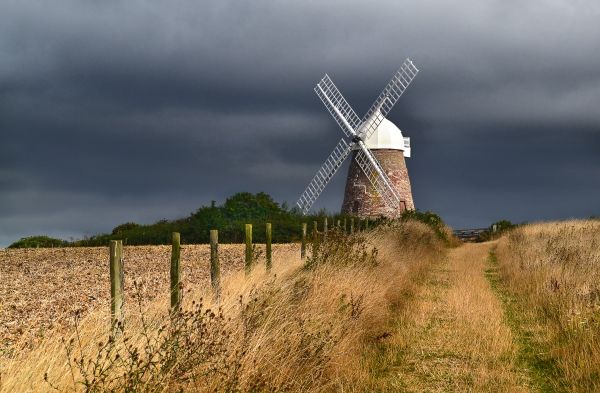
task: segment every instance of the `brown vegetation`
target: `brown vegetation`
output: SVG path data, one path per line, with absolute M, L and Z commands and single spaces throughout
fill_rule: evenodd
M 72 326 L 74 312 L 78 311 L 81 316 L 87 315 L 87 310 L 98 309 L 104 311 L 109 309 L 110 294 L 108 260 L 108 247 L 82 247 L 73 248 L 0 249 L 0 351 L 0 359 L 23 346 L 33 347 L 50 330 Z M 137 280 L 145 283 L 142 289 L 144 301 L 151 301 L 158 297 L 168 297 L 170 253 L 171 246 L 127 246 L 124 251 L 125 265 L 125 286 L 126 296 L 134 292 L 133 281 Z M 209 245 L 183 245 L 181 257 L 182 279 L 188 287 L 208 286 L 210 252 Z M 226 276 L 244 268 L 244 245 L 220 245 L 220 255 L 222 274 Z M 275 263 L 283 263 L 299 253 L 299 246 L 294 244 L 275 244 L 274 252 Z M 258 253 L 265 248 L 257 245 Z
M 312 391 L 368 390 L 372 384 L 369 351 L 389 336 L 389 322 L 419 286 L 415 284 L 444 251 L 443 242 L 424 224 L 408 222 L 354 235 L 350 241 L 343 235 L 331 231 L 325 244 L 314 248 L 309 264 L 302 263 L 297 256 L 275 262 L 272 274 L 258 268 L 247 278 L 240 272 L 231 274 L 225 281 L 220 303 L 211 297 L 206 284 L 188 285 L 181 312 L 169 318 L 165 312 L 168 307 L 166 297 L 146 303 L 141 295 L 137 308 L 134 295 L 128 301 L 125 328 L 109 335 L 108 316 L 104 307 L 79 321 L 72 335 L 49 334 L 32 351 L 22 351 L 3 366 L 0 391 L 11 391 L 17 387 L 21 390 L 85 390 L 91 391 L 116 390 L 176 391 L 180 389 L 198 391 L 218 390 L 223 391 L 279 390 Z M 148 290 L 148 283 L 141 283 L 139 293 Z
M 531 366 L 548 377 L 551 388 L 572 392 L 583 392 L 600 391 L 600 221 L 568 221 L 558 223 L 534 224 L 518 228 L 500 241 L 496 251 L 501 281 L 514 310 L 508 309 L 513 313 L 512 318 L 524 337 L 524 346 L 531 346 Z

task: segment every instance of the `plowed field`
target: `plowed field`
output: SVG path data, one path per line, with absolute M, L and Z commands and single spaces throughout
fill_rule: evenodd
M 0 357 L 20 348 L 34 344 L 50 329 L 61 329 L 73 323 L 73 314 L 78 310 L 84 314 L 94 308 L 101 307 L 109 311 L 110 294 L 109 271 L 109 247 L 91 247 L 87 248 L 20 249 L 0 249 Z M 125 296 L 132 293 L 134 280 L 143 283 L 143 297 L 149 301 L 159 296 L 169 297 L 169 284 L 170 246 L 127 246 L 124 250 L 125 280 Z M 185 286 L 209 286 L 209 264 L 210 250 L 208 245 L 183 245 L 181 255 L 182 280 Z M 218 245 L 222 277 L 232 272 L 243 269 L 244 261 L 244 245 Z M 299 244 L 275 244 L 273 248 L 273 264 L 282 263 L 299 255 Z M 260 263 L 264 264 L 264 246 L 257 245 L 257 250 L 262 253 Z

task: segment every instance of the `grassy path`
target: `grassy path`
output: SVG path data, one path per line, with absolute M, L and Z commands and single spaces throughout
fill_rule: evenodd
M 492 288 L 498 297 L 502 302 L 504 309 L 505 320 L 510 327 L 518 347 L 517 364 L 528 371 L 532 381 L 532 385 L 537 387 L 540 392 L 555 392 L 562 391 L 552 384 L 552 377 L 557 375 L 558 372 L 554 363 L 546 357 L 543 343 L 536 342 L 534 332 L 523 317 L 524 315 L 523 310 L 519 309 L 518 303 L 515 298 L 510 295 L 504 286 L 498 275 L 498 263 L 495 251 L 495 247 L 491 247 L 489 254 L 489 267 L 486 272 L 486 276 Z
M 526 372 L 519 368 L 517 364 L 519 349 L 504 316 L 502 304 L 491 287 L 485 275 L 488 264 L 489 244 L 467 244 L 450 251 L 447 259 L 439 263 L 413 300 L 413 307 L 399 319 L 388 342 L 382 345 L 379 374 L 376 390 L 414 392 L 529 392 L 531 383 Z

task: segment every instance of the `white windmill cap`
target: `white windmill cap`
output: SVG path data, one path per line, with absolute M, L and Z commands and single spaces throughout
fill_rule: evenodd
M 410 145 L 410 138 L 405 138 L 399 128 L 393 123 L 387 119 L 385 117 L 375 131 L 364 142 L 367 148 L 372 150 L 381 149 L 390 149 L 403 151 L 405 157 L 410 157 L 411 152 Z

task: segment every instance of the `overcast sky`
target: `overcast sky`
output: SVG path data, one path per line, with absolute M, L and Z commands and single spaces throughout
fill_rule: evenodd
M 407 162 L 417 209 L 436 211 L 453 227 L 479 227 L 503 218 L 519 222 L 600 215 L 600 2 L 594 0 L 444 1 L 335 2 L 309 1 L 35 1 L 0 0 L 0 247 L 26 235 L 42 234 L 75 238 L 106 231 L 125 221 L 148 223 L 164 218 L 182 217 L 214 199 L 219 202 L 236 191 L 266 192 L 292 205 L 342 134 L 312 90 L 324 73 L 329 74 L 361 117 L 404 59 L 410 56 L 421 71 L 389 116 L 411 139 L 413 155 Z M 314 207 L 336 211 L 340 208 L 347 168 L 342 169 Z

